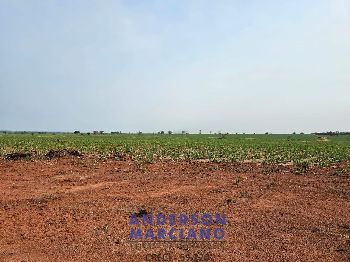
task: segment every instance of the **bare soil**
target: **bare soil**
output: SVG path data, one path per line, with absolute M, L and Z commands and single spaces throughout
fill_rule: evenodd
M 225 241 L 220 248 L 212 248 L 204 245 L 194 249 L 174 245 L 169 248 L 174 261 L 196 261 L 190 252 L 209 252 L 211 261 L 350 261 L 350 175 L 333 171 L 336 167 L 311 171 L 304 174 L 296 173 L 290 166 L 272 167 L 250 164 L 238 164 L 210 163 L 205 161 L 187 162 L 160 162 L 143 166 L 136 165 L 130 160 L 120 161 L 111 159 L 101 160 L 93 158 L 74 156 L 64 156 L 45 160 L 0 160 L 0 261 L 145 261 L 150 258 L 149 254 L 160 254 L 168 252 L 165 247 L 150 247 L 139 250 L 132 246 L 128 240 L 130 232 L 129 219 L 131 213 L 136 212 L 159 213 L 191 213 L 201 212 L 226 214 L 228 223 L 225 227 Z M 153 257 L 153 261 L 170 261 Z M 190 254 L 184 259 L 183 253 Z

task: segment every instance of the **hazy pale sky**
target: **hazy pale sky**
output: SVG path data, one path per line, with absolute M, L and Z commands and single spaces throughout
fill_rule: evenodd
M 148 131 L 171 130 L 239 132 L 308 132 L 330 130 L 350 131 L 350 0 L 238 0 L 220 1 L 161 0 L 157 1 L 129 0 L 122 1 L 48 0 L 0 0 L 0 129 L 12 130 L 85 131 L 97 130 L 114 131 Z

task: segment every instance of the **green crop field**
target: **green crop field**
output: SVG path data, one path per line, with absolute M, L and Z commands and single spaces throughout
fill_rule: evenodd
M 5 158 L 7 154 L 16 152 L 33 153 L 37 156 L 43 156 L 51 151 L 75 150 L 83 154 L 105 157 L 117 155 L 127 155 L 136 160 L 149 163 L 160 159 L 187 160 L 203 159 L 218 162 L 255 162 L 268 163 L 325 166 L 350 160 L 350 136 L 342 135 L 336 136 L 320 137 L 313 135 L 227 135 L 181 135 L 123 134 L 113 135 L 49 134 L 0 134 L 0 155 Z

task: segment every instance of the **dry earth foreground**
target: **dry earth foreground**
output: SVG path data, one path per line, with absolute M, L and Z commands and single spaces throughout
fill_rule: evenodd
M 42 159 L 20 160 L 0 160 L 1 197 L 0 210 L 0 261 L 187 261 L 350 261 L 350 175 L 339 171 L 340 166 L 310 169 L 306 174 L 299 174 L 290 166 L 267 166 L 255 164 L 214 163 L 203 161 L 158 161 L 140 168 L 133 161 L 109 159 L 100 160 L 90 157 L 64 156 L 46 160 Z M 130 229 L 129 220 L 132 213 L 143 214 L 215 213 L 226 214 L 227 223 L 224 227 L 225 233 L 224 241 L 217 246 L 203 243 L 193 246 L 178 242 L 168 244 L 158 243 L 154 245 L 135 245 L 129 242 Z

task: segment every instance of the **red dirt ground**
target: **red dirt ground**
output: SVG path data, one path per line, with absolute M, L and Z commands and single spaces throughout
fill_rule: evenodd
M 204 245 L 187 250 L 182 246 L 171 245 L 169 253 L 177 261 L 200 261 L 192 259 L 195 253 L 209 253 L 212 261 L 350 261 L 350 176 L 334 175 L 331 169 L 319 170 L 303 175 L 296 175 L 290 167 L 281 167 L 277 168 L 252 165 L 224 164 L 201 162 L 160 162 L 148 165 L 141 169 L 130 161 L 102 160 L 74 157 L 63 157 L 50 160 L 36 160 L 0 161 L 0 261 L 146 261 L 146 254 L 162 254 L 169 252 L 163 247 L 156 247 L 140 250 L 136 249 L 128 242 L 130 230 L 129 221 L 130 214 L 144 209 L 149 213 L 165 213 L 226 213 L 228 223 L 225 227 L 225 242 L 221 248 L 214 249 Z M 149 261 L 170 261 L 166 260 L 149 259 Z

